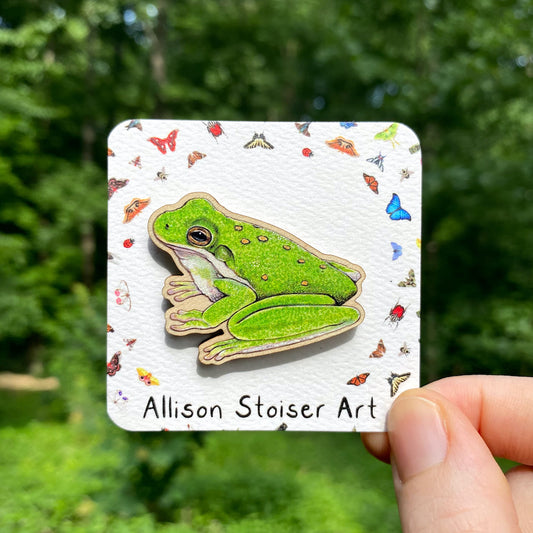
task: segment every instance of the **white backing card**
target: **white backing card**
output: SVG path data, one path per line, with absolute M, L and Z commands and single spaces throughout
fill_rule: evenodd
M 107 350 L 108 414 L 121 428 L 137 431 L 182 430 L 239 430 L 384 431 L 387 413 L 397 393 L 419 386 L 421 189 L 422 173 L 420 144 L 414 132 L 403 124 L 378 122 L 227 122 L 140 119 L 121 123 L 114 128 L 108 139 L 109 200 L 108 221 L 108 337 Z M 153 244 L 148 229 L 148 219 L 159 207 L 175 203 L 191 193 L 207 193 L 229 212 L 252 218 L 286 231 L 321 253 L 338 257 L 360 266 L 366 274 L 356 301 L 364 310 L 364 320 L 354 328 L 334 336 L 277 352 L 210 365 L 200 363 L 197 346 L 214 334 L 171 335 L 165 330 L 165 312 L 171 306 L 162 293 L 166 278 L 181 274 L 171 256 Z

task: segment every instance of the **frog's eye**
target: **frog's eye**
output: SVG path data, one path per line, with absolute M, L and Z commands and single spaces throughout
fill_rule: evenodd
M 165 229 L 168 230 L 170 229 L 170 227 L 168 223 L 165 224 Z
M 197 226 L 192 226 L 188 231 L 187 235 L 187 239 L 189 243 L 197 246 L 206 246 L 210 244 L 212 240 L 212 236 L 211 232 L 207 229 L 203 227 Z

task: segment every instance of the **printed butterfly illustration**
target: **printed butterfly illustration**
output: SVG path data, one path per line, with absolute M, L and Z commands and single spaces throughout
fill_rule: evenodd
M 388 316 L 385 320 L 385 321 L 389 320 L 391 324 L 395 324 L 397 328 L 399 322 L 404 318 L 407 308 L 406 308 L 398 303 L 390 310 L 390 312 Z
M 379 169 L 383 172 L 384 171 L 384 167 L 383 163 L 386 156 L 382 155 L 381 152 L 377 156 L 366 159 L 366 161 L 377 165 Z
M 414 144 L 416 145 L 412 145 L 409 149 L 409 151 L 412 155 L 413 154 L 419 151 L 421 148 L 420 144 Z
M 142 125 L 139 119 L 133 119 L 125 126 L 126 130 L 129 130 L 133 128 L 137 128 L 138 130 L 142 131 Z
M 365 383 L 370 373 L 364 373 L 357 375 L 349 380 L 347 383 L 349 385 L 353 385 L 357 386 L 361 385 Z
M 114 397 L 113 402 L 116 405 L 120 407 L 121 406 L 125 406 L 129 400 L 128 397 L 125 396 L 121 390 L 117 390 Z
M 207 155 L 197 151 L 194 151 L 188 155 L 188 168 L 191 168 L 196 162 L 197 161 L 206 157 L 206 156 Z
M 421 248 L 421 246 L 422 242 L 420 238 L 417 238 L 416 240 L 416 244 L 419 249 Z
M 405 210 L 401 206 L 400 200 L 397 194 L 393 193 L 391 200 L 387 206 L 386 211 L 389 215 L 391 220 L 411 220 L 411 215 Z
M 402 246 L 394 242 L 391 242 L 391 244 L 393 251 L 392 259 L 393 261 L 396 260 L 402 255 L 403 251 Z
M 386 348 L 382 339 L 379 340 L 376 350 L 372 352 L 372 354 L 368 357 L 373 358 L 379 358 L 383 357 L 384 353 L 386 352 Z
M 400 351 L 398 355 L 406 355 L 406 356 L 410 354 L 410 350 L 406 342 L 405 341 L 401 347 L 400 346 Z
M 121 368 L 121 366 L 119 362 L 121 354 L 121 351 L 117 351 L 112 357 L 110 361 L 107 364 L 107 375 L 112 376 L 114 376 Z
M 179 131 L 178 129 L 174 129 L 169 133 L 167 137 L 163 139 L 156 137 L 152 137 L 148 138 L 148 141 L 155 145 L 162 154 L 166 154 L 168 145 L 169 150 L 173 152 L 176 147 L 176 138 Z
M 140 155 L 137 156 L 129 162 L 129 163 L 137 168 L 142 169 L 141 157 L 140 158 Z
M 355 122 L 340 122 L 340 126 L 346 129 L 347 129 L 358 126 L 357 125 L 357 123 Z
M 357 157 L 360 155 L 355 148 L 353 140 L 346 139 L 341 136 L 339 136 L 334 139 L 326 141 L 326 144 L 332 148 L 340 151 L 341 152 L 353 157 Z
M 407 168 L 403 168 L 400 172 L 400 182 L 401 182 L 405 179 L 407 179 L 412 175 L 414 174 L 414 171 L 411 171 Z
M 266 140 L 263 133 L 259 134 L 258 133 L 254 133 L 252 140 L 248 142 L 244 145 L 244 148 L 249 149 L 260 147 L 260 148 L 272 150 L 274 146 Z
M 124 207 L 124 211 L 125 215 L 123 223 L 128 223 L 144 209 L 150 202 L 150 198 L 142 199 L 134 198 L 128 205 Z
M 300 133 L 310 138 L 309 127 L 311 123 L 312 122 L 305 122 L 303 123 L 295 123 L 295 127 L 297 128 Z
M 216 121 L 211 121 L 206 124 L 204 123 L 205 124 L 208 131 L 213 137 L 216 141 L 220 135 L 225 134 L 225 133 L 221 126 L 220 122 Z
M 131 308 L 131 299 L 128 286 L 125 280 L 121 280 L 118 288 L 114 292 L 116 299 L 117 305 L 124 305 L 128 312 Z
M 112 157 L 116 156 L 115 155 L 114 151 L 110 148 L 108 146 L 107 151 L 107 155 Z
M 156 173 L 156 178 L 155 176 L 154 181 L 160 180 L 161 181 L 166 181 L 168 177 L 168 175 L 166 172 L 165 167 L 162 167 L 162 169 Z
M 129 349 L 130 351 L 133 348 L 137 340 L 138 339 L 133 338 L 131 339 L 123 339 L 124 342 Z
M 400 281 L 398 284 L 399 287 L 416 287 L 415 274 L 413 269 L 409 269 L 408 276 L 405 281 Z
M 398 391 L 400 384 L 404 382 L 409 378 L 411 374 L 409 373 L 400 374 L 396 374 L 391 372 L 391 377 L 386 379 L 391 386 L 390 393 L 390 397 L 394 397 Z
M 365 173 L 363 173 L 363 177 L 364 177 L 366 183 L 369 187 L 375 194 L 379 194 L 378 189 L 378 181 L 375 179 L 376 178 Z
M 114 330 L 112 326 L 108 323 L 107 326 L 107 330 L 108 334 L 110 332 L 114 332 Z
M 154 385 L 160 385 L 160 384 L 159 380 L 154 377 L 153 375 L 142 368 L 136 368 L 137 372 L 139 376 L 140 381 L 145 382 L 143 383 L 147 386 Z
M 108 200 L 112 197 L 115 192 L 124 187 L 129 183 L 129 179 L 119 180 L 115 178 L 112 178 L 108 180 Z

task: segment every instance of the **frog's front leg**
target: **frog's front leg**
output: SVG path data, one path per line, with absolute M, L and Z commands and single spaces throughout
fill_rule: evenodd
M 185 280 L 180 276 L 171 276 L 166 279 L 163 291 L 163 296 L 170 301 L 179 303 L 195 296 L 198 296 L 202 294 L 194 282 L 190 280 Z
M 220 364 L 233 359 L 256 356 L 293 347 L 319 337 L 334 335 L 353 327 L 361 320 L 361 312 L 357 308 L 345 305 L 339 307 L 329 295 L 291 294 L 270 297 L 254 302 L 235 313 L 228 322 L 228 331 L 234 337 L 218 341 L 210 340 L 200 346 L 200 360 L 206 364 Z
M 213 284 L 224 296 L 210 305 L 204 310 L 195 309 L 177 308 L 172 308 L 167 311 L 166 316 L 167 330 L 171 333 L 177 335 L 184 335 L 195 331 L 204 333 L 208 330 L 212 330 L 218 327 L 237 311 L 256 300 L 256 294 L 251 288 L 235 280 L 223 278 L 214 280 Z

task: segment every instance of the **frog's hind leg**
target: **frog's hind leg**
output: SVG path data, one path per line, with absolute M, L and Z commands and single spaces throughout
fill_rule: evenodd
M 345 306 L 337 306 L 332 298 L 326 295 L 303 294 L 301 295 L 284 295 L 271 297 L 253 303 L 234 314 L 228 322 L 228 329 L 233 337 L 215 342 L 209 341 L 200 346 L 200 360 L 205 364 L 221 364 L 232 359 L 252 357 L 295 347 L 321 337 L 332 336 L 354 327 L 359 321 L 361 314 L 355 307 Z

